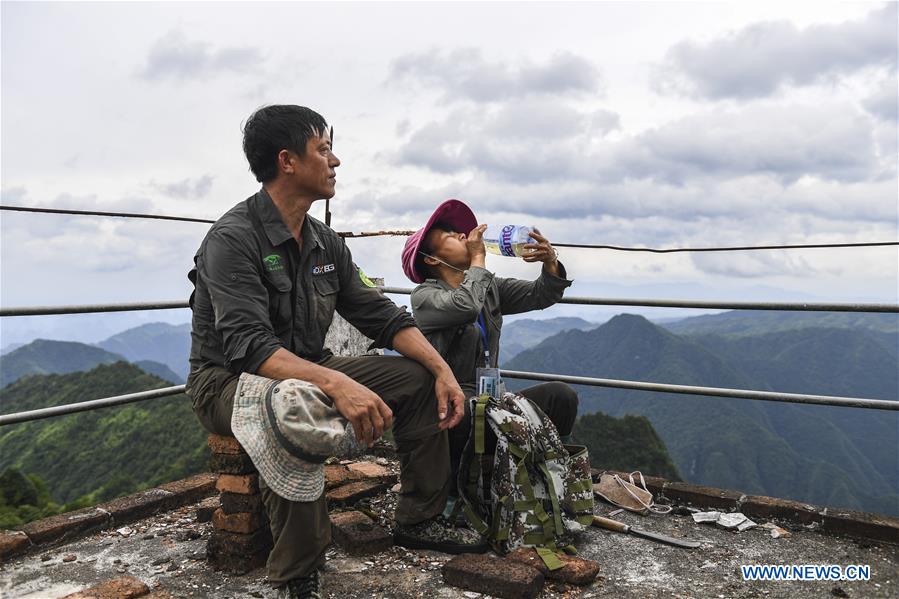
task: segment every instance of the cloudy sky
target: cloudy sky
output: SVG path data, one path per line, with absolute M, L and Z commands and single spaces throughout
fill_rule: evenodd
M 511 3 L 479 4 L 6 3 L 2 7 L 2 204 L 147 212 L 214 218 L 258 189 L 241 153 L 240 123 L 260 104 L 295 103 L 318 109 L 335 128 L 335 150 L 343 162 L 332 207 L 334 228 L 354 231 L 419 227 L 436 204 L 449 196 L 466 200 L 484 222 L 534 224 L 555 241 L 658 247 L 896 240 L 897 226 L 897 3 Z M 1 305 L 11 306 L 185 299 L 191 289 L 185 275 L 207 225 L 2 213 Z M 627 297 L 896 302 L 899 252 L 894 248 L 654 255 L 567 249 L 561 253 L 575 282 L 570 294 Z M 140 320 L 188 321 L 189 313 L 177 312 L 78 318 L 49 320 L 2 319 L 3 346 L 39 334 L 95 340 Z M 359 265 L 393 285 L 408 286 L 399 265 L 400 237 L 349 241 Z M 504 276 L 534 276 L 538 267 L 496 257 L 487 265 Z M 558 306 L 545 315 L 577 314 L 596 321 L 614 311 Z

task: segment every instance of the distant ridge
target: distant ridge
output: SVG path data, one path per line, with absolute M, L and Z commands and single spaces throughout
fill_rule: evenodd
M 99 347 L 124 356 L 131 361 L 149 360 L 164 364 L 182 379 L 186 379 L 189 372 L 188 361 L 191 341 L 190 334 L 191 324 L 174 325 L 158 322 L 150 323 L 128 329 L 96 344 Z
M 0 357 L 0 387 L 4 387 L 29 374 L 59 374 L 92 369 L 100 364 L 108 364 L 125 360 L 124 356 L 93 346 L 76 342 L 37 339 Z
M 899 515 L 899 413 L 643 392 L 628 390 L 588 387 L 580 388 L 582 414 L 598 410 L 613 416 L 636 414 L 647 417 L 665 444 L 681 476 L 689 482 L 833 506 Z M 504 364 L 509 369 L 679 384 L 858 396 L 895 400 L 899 395 L 899 356 L 873 331 L 829 328 L 812 328 L 753 334 L 747 329 L 740 337 L 677 335 L 638 316 L 624 314 L 591 331 L 567 331 L 548 338 Z

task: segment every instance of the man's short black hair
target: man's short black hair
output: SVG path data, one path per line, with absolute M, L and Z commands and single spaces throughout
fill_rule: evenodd
M 289 150 L 303 157 L 309 139 L 314 136 L 322 137 L 328 126 L 323 117 L 311 109 L 295 105 L 273 105 L 260 108 L 253 113 L 243 126 L 243 149 L 252 171 L 258 182 L 265 183 L 277 178 L 277 156 L 281 150 Z

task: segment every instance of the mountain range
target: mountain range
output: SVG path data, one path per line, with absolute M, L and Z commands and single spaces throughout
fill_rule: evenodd
M 593 387 L 579 387 L 582 414 L 598 411 L 614 416 L 633 414 L 646 416 L 668 449 L 681 476 L 690 482 L 829 505 L 899 515 L 899 416 L 897 412 L 682 395 Z M 726 314 L 666 324 L 683 332 L 678 335 L 639 316 L 622 314 L 591 331 L 569 330 L 550 337 L 504 363 L 507 369 L 678 384 L 849 396 L 896 400 L 899 394 L 899 353 L 890 342 L 890 321 L 852 329 L 816 325 L 810 318 L 804 328 L 773 326 L 778 318 L 762 317 L 756 333 L 747 323 L 735 328 L 734 323 L 742 319 Z M 703 334 L 687 334 L 691 330 L 701 330 Z
M 45 482 L 51 496 L 58 503 L 78 502 L 88 504 L 181 478 L 206 470 L 206 434 L 193 414 L 189 399 L 182 394 L 174 396 L 6 426 L 0 429 L 0 472 L 12 466 L 25 474 L 38 477 Z M 112 364 L 103 364 L 87 372 L 28 376 L 0 390 L 0 399 L 6 412 L 16 412 L 169 386 L 169 383 L 126 362 L 120 361 Z

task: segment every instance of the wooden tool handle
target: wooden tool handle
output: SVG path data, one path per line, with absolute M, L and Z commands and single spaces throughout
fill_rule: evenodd
M 592 525 L 618 532 L 627 533 L 629 532 L 629 525 L 615 520 L 594 515 Z

